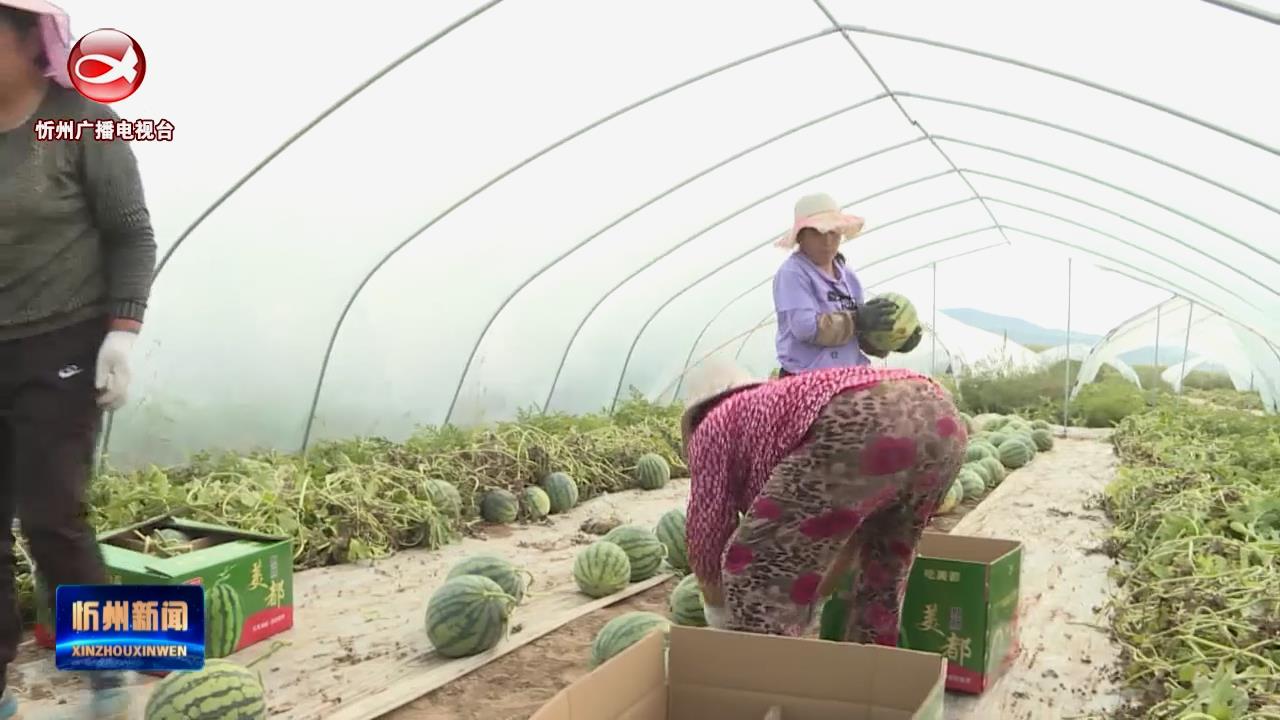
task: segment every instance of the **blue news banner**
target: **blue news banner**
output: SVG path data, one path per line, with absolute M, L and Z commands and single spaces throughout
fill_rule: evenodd
M 59 670 L 82 671 L 118 670 L 146 671 L 192 671 L 203 669 L 205 656 L 204 589 L 198 585 L 114 585 L 62 585 L 57 588 L 55 606 L 55 648 L 56 666 Z

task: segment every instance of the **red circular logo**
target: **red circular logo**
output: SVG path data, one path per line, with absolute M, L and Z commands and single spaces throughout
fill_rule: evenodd
M 143 81 L 146 69 L 146 60 L 141 47 L 130 35 L 114 29 L 105 28 L 93 31 L 80 38 L 71 50 L 68 60 L 68 73 L 75 89 L 88 99 L 103 103 L 113 103 L 127 98 L 136 91 Z

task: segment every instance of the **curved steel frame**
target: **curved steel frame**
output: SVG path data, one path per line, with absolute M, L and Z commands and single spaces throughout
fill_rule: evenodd
M 1041 215 L 1085 229 L 1163 261 L 1219 289 L 1258 311 L 1263 311 L 1251 301 L 1225 286 L 1196 271 L 1181 264 L 1161 257 L 1153 251 L 1087 224 L 1067 219 L 1052 213 L 986 195 L 982 196 L 986 201 L 1006 205 Z M 756 247 L 722 264 L 679 290 L 658 306 L 642 325 L 632 342 L 625 358 L 613 399 L 614 404 L 621 394 L 630 361 L 642 335 L 649 326 L 670 303 L 697 285 L 712 277 L 746 255 L 760 248 Z M 713 316 L 698 337 L 702 336 L 711 323 L 742 297 L 769 282 L 773 276 L 769 276 L 749 288 L 723 305 Z M 994 177 L 1037 189 L 1043 189 L 1038 186 L 998 175 L 983 173 Z M 1097 207 L 1066 194 L 1048 191 L 1071 200 L 1076 200 L 1092 207 Z M 914 217 L 941 209 L 935 208 L 907 217 Z M 1136 221 L 1129 220 L 1140 227 L 1148 227 Z M 1130 220 L 1117 213 L 1110 213 L 1122 219 Z M 896 219 L 889 224 L 901 221 Z
M 1068 247 L 1083 254 L 1124 266 L 1127 271 L 1111 269 L 1111 271 L 1150 286 L 1173 290 L 1189 300 L 1200 304 L 1208 309 L 1225 317 L 1214 303 L 1205 302 L 1199 294 L 1186 291 L 1182 286 L 1163 280 L 1132 265 L 1109 257 L 1104 254 L 1049 235 L 1042 234 L 1006 224 L 1005 229 L 1010 231 L 1035 237 L 1044 241 Z M 750 332 L 772 324 L 773 320 L 768 320 L 766 315 L 766 320 L 745 332 Z M 1247 325 L 1240 323 L 1242 327 L 1265 339 L 1265 337 Z M 991 247 L 978 249 L 970 252 L 976 252 L 1001 246 L 996 245 Z M 927 264 L 911 270 L 914 272 L 928 266 Z M 884 284 L 887 280 L 876 284 Z
M 878 258 L 858 268 L 859 273 L 886 262 L 920 250 L 992 230 L 999 231 L 999 227 L 993 224 L 985 227 L 969 230 L 908 248 L 902 251 Z M 702 339 L 713 324 L 731 307 L 748 294 L 760 288 L 764 284 L 758 284 L 752 286 L 721 306 L 704 325 L 695 338 L 691 346 L 684 365 L 682 374 L 690 369 L 693 355 Z M 679 393 L 681 385 L 677 384 L 674 392 Z M 692 288 L 691 284 L 686 289 Z M 1008 243 L 999 243 L 1003 245 Z
M 890 96 L 887 92 L 865 99 L 800 124 L 728 156 L 724 159 L 688 177 L 625 213 L 564 251 L 544 264 L 509 292 L 485 323 L 469 353 L 446 413 L 446 420 L 451 417 L 475 358 L 483 341 L 492 325 L 511 302 L 527 287 L 562 261 L 594 240 L 631 217 L 702 178 L 778 141 L 857 109 L 869 106 Z
M 1214 256 L 1193 245 L 1165 232 L 1128 217 L 1122 214 L 1070 194 L 1003 175 L 970 168 L 964 168 L 959 171 L 974 175 L 996 179 L 1054 195 L 1074 201 L 1139 226 L 1149 231 L 1163 236 L 1211 261 L 1219 264 L 1274 295 L 1280 295 L 1280 291 Z M 1019 155 L 988 146 L 966 143 L 982 149 L 1012 155 L 1028 161 L 1056 168 L 1099 183 L 1125 193 L 1133 197 L 1150 202 L 1158 207 L 1164 206 L 1142 195 L 1102 181 L 1085 174 L 1058 167 L 1029 156 Z M 760 287 L 759 283 L 753 286 L 720 308 L 700 331 L 689 354 L 690 361 L 696 349 L 696 345 L 714 322 L 733 304 L 742 297 Z M 1179 215 L 1218 232 L 1226 237 L 1232 237 L 1212 227 L 1180 212 L 1175 211 Z M 1006 204 L 1025 209 L 1011 203 L 999 201 Z M 686 372 L 689 367 L 688 360 L 685 367 Z M 954 142 L 965 142 L 952 139 L 948 139 Z M 1073 221 L 1063 219 L 1064 223 Z M 1246 244 L 1240 243 L 1244 246 L 1252 248 Z M 1219 289 L 1227 289 L 1219 285 Z M 1257 309 L 1256 305 L 1250 305 Z
M 926 95 L 898 91 L 893 94 L 897 96 L 950 104 L 1008 117 L 1039 125 L 1087 139 L 1139 157 L 1206 183 L 1280 214 L 1280 209 L 1273 208 L 1267 203 L 1244 192 L 1210 179 L 1191 170 L 1119 143 L 1036 118 L 985 106 Z M 548 393 L 548 398 L 542 409 L 547 409 L 565 363 L 579 332 L 586 322 L 585 318 L 570 339 L 553 379 L 552 391 Z M 610 289 L 593 307 L 591 313 L 623 285 L 625 281 Z M 1240 244 L 1278 263 L 1280 260 L 1247 243 Z M 1223 235 L 1235 241 L 1240 242 L 1235 236 Z M 1085 176 L 1082 172 L 1077 175 Z
M 966 47 L 919 37 L 858 26 L 835 24 L 835 17 L 827 13 L 833 24 L 832 28 L 746 57 L 717 69 L 711 70 L 612 113 L 551 145 L 477 188 L 389 251 L 370 270 L 354 291 L 335 324 L 318 379 L 303 441 L 304 453 L 308 442 L 320 393 L 334 344 L 351 307 L 369 281 L 390 259 L 444 216 L 509 175 L 557 147 L 614 118 L 680 88 L 755 59 L 838 31 L 865 62 L 865 56 L 848 37 L 848 33 L 874 35 L 910 43 L 921 44 L 1007 64 L 1068 81 L 1148 107 L 1216 132 L 1274 155 L 1280 155 L 1280 151 L 1264 143 L 1180 111 L 1123 91 L 1032 63 Z M 490 0 L 376 73 L 310 122 L 264 159 L 200 215 L 197 219 L 166 252 L 157 273 L 194 229 L 254 175 L 278 156 L 290 145 L 341 106 L 414 55 L 472 19 L 498 4 L 502 0 Z M 1228 190 L 1279 213 L 1276 208 L 1191 172 L 1197 178 Z M 899 106 L 898 98 L 911 95 L 889 91 L 886 84 L 885 89 Z M 873 66 L 867 61 L 867 66 L 884 85 Z M 103 446 L 109 443 L 110 421 Z M 926 133 L 925 137 L 937 148 L 937 143 Z

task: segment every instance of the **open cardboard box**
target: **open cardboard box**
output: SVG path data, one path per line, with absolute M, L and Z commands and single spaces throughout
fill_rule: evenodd
M 894 648 L 671 626 L 667 653 L 661 633 L 651 634 L 557 694 L 529 720 L 760 720 L 768 715 L 785 720 L 942 720 L 946 664 L 939 655 Z

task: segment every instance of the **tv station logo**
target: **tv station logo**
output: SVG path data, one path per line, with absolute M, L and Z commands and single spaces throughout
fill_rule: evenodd
M 130 35 L 114 28 L 101 28 L 84 35 L 72 47 L 67 60 L 67 73 L 73 88 L 85 98 L 104 104 L 116 103 L 132 96 L 142 85 L 147 73 L 147 59 L 141 45 Z M 168 142 L 174 139 L 174 124 L 167 119 L 140 118 L 136 119 L 108 118 L 89 119 L 77 118 L 43 118 L 35 121 L 35 137 L 39 142 L 78 141 L 87 137 L 99 142 L 121 141 Z
M 134 94 L 142 84 L 146 74 L 146 58 L 141 46 L 136 40 L 124 32 L 109 27 L 90 32 L 79 39 L 72 48 L 68 58 L 68 73 L 74 88 L 86 98 L 106 104 L 118 102 Z
M 55 607 L 55 659 L 58 670 L 83 671 L 107 670 L 158 671 L 187 671 L 203 669 L 205 654 L 204 588 L 194 585 L 174 585 L 64 585 L 57 587 Z

